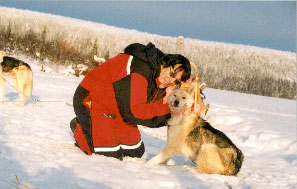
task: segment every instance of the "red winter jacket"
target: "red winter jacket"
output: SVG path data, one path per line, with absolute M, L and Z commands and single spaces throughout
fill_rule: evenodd
M 75 137 L 80 147 L 89 154 L 92 152 L 112 152 L 121 149 L 126 149 L 130 150 L 138 148 L 142 143 L 141 137 L 137 125 L 144 125 L 150 127 L 157 127 L 164 126 L 166 120 L 170 117 L 168 105 L 163 103 L 162 99 L 165 95 L 165 91 L 158 88 L 156 80 L 160 72 L 160 56 L 163 54 L 151 44 L 145 46 L 138 44 L 129 45 L 124 52 L 130 54 L 121 54 L 108 60 L 88 73 L 80 84 L 77 91 L 84 91 L 82 95 L 75 93 L 74 98 L 74 107 L 78 121 L 81 126 L 80 134 L 75 132 Z

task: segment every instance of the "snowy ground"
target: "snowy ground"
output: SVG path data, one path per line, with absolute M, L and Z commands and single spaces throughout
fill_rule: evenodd
M 32 66 L 34 73 L 34 83 L 33 98 L 41 101 L 29 100 L 24 107 L 17 107 L 18 94 L 11 86 L 7 85 L 6 103 L 0 105 L 0 188 L 89 188 L 270 188 L 297 188 L 297 160 L 296 137 L 296 105 L 295 101 L 230 92 L 211 89 L 206 89 L 207 101 L 211 104 L 208 117 L 208 121 L 216 128 L 224 132 L 241 149 L 245 156 L 242 168 L 238 176 L 209 175 L 197 173 L 193 168 L 193 164 L 180 156 L 175 157 L 170 165 L 163 165 L 155 167 L 149 167 L 143 164 L 166 146 L 166 128 L 156 129 L 140 128 L 147 151 L 141 160 L 128 159 L 123 161 L 98 155 L 87 156 L 74 146 L 74 141 L 69 126 L 69 122 L 74 116 L 73 108 L 65 103 L 72 103 L 72 97 L 75 89 L 82 78 L 69 77 L 41 72 L 33 61 L 25 60 Z M 14 83 L 10 79 L 8 83 Z

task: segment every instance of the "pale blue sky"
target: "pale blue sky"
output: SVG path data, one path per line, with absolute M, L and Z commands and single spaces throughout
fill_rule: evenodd
M 168 36 L 176 37 L 181 35 L 187 37 L 210 41 L 215 41 L 256 46 L 295 52 L 296 50 L 296 1 L 233 1 L 187 1 L 189 2 L 181 1 L 158 1 L 150 2 L 144 1 L 140 2 L 130 1 L 79 1 L 75 0 L 61 1 L 32 1 L 28 0 L 24 1 L 11 1 L 1 0 L 0 6 L 7 6 L 44 12 L 83 19 L 129 29 L 134 29 L 145 32 Z

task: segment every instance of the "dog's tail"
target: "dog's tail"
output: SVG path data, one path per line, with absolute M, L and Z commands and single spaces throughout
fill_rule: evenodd
M 237 153 L 237 157 L 235 161 L 235 173 L 234 171 L 235 175 L 239 172 L 242 165 L 243 159 L 244 161 L 244 156 L 242 152 L 237 147 L 236 149 Z

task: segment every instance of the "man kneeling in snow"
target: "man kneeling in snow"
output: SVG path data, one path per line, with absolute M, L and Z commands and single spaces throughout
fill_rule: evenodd
M 78 147 L 89 155 L 96 153 L 121 159 L 125 156 L 136 157 L 141 157 L 145 150 L 137 125 L 142 125 L 154 128 L 164 126 L 166 121 L 170 117 L 168 105 L 165 104 L 167 99 L 166 88 L 173 87 L 177 84 L 190 78 L 191 68 L 188 59 L 181 55 L 175 54 L 165 54 L 157 48 L 151 42 L 147 46 L 140 44 L 132 44 L 125 48 L 124 53 L 108 60 L 90 71 L 76 89 L 73 100 L 73 105 L 76 116 L 70 123 Z

